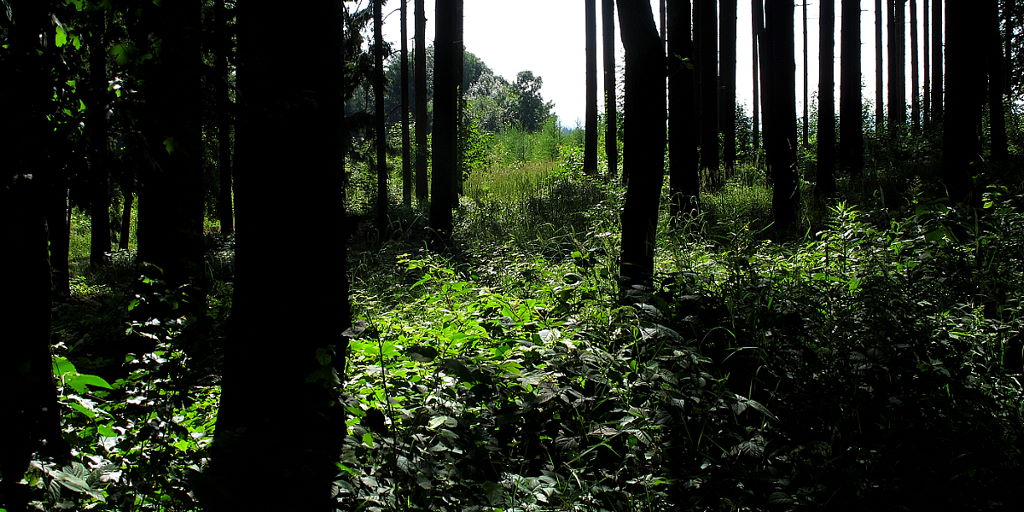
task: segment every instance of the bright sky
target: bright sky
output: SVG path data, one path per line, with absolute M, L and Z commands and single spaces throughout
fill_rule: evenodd
M 512 2 L 489 0 L 464 0 L 465 48 L 479 57 L 497 73 L 512 81 L 520 70 L 530 70 L 544 79 L 542 94 L 545 99 L 555 103 L 555 112 L 564 126 L 572 127 L 581 124 L 584 116 L 585 72 L 584 0 L 519 0 Z M 750 3 L 740 0 L 737 25 L 737 88 L 738 102 L 750 108 L 752 93 L 751 32 Z M 862 0 L 862 68 L 865 99 L 874 99 L 874 2 Z M 819 0 L 808 0 L 809 89 L 812 98 L 817 89 L 818 27 Z M 797 111 L 802 111 L 802 55 L 801 8 L 799 4 L 795 10 L 797 86 Z M 400 32 L 397 0 L 387 3 L 385 8 L 396 11 L 385 20 L 385 38 L 398 46 Z M 835 47 L 836 61 L 836 97 L 838 102 L 839 61 L 841 56 L 839 41 L 840 10 L 836 1 Z M 433 39 L 434 27 L 433 20 L 434 0 L 426 0 L 428 45 Z M 598 0 L 598 88 L 603 87 L 600 48 L 600 0 Z M 409 0 L 409 36 L 413 34 L 412 1 Z M 616 41 L 621 66 L 622 44 L 617 31 Z M 651 0 L 657 23 L 657 0 Z M 918 13 L 919 31 L 923 16 Z M 918 1 L 918 10 L 923 8 L 923 2 Z M 908 70 L 908 104 L 910 75 Z M 907 32 L 909 54 L 909 28 Z

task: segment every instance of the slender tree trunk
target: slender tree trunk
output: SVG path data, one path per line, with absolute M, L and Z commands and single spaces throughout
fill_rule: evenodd
M 889 9 L 888 24 L 888 94 L 889 98 L 888 113 L 888 122 L 890 133 L 894 135 L 906 124 L 904 47 L 904 37 L 903 16 L 905 4 L 905 0 L 887 0 Z
M 459 10 L 455 4 L 462 0 L 438 0 L 436 4 L 435 24 L 434 91 L 434 106 L 432 192 L 429 221 L 434 234 L 434 242 L 444 247 L 450 242 L 453 228 L 452 210 L 454 205 L 452 194 L 458 164 L 457 151 L 457 129 L 459 80 L 456 74 L 458 67 L 456 60 L 462 58 L 457 49 L 462 44 L 456 32 L 455 16 Z
M 720 31 L 721 49 L 719 66 L 721 79 L 720 106 L 721 129 L 723 136 L 723 158 L 727 174 L 731 175 L 735 167 L 736 155 L 736 92 L 737 18 L 737 0 L 720 0 Z
M 922 15 L 923 30 L 921 36 L 923 43 L 923 50 L 922 54 L 923 66 L 923 91 L 922 98 L 923 102 L 922 125 L 927 126 L 931 120 L 931 61 L 930 4 L 929 0 L 923 0 Z
M 851 175 L 859 175 L 863 170 L 864 147 L 863 134 L 861 68 L 861 0 L 842 0 L 840 88 L 840 122 L 839 155 L 842 168 Z
M 885 71 L 883 67 L 883 38 L 882 33 L 883 21 L 882 0 L 875 0 L 875 69 L 876 73 L 875 92 L 875 130 L 876 134 L 881 132 L 884 127 L 884 81 Z M 888 2 L 892 0 L 885 0 Z
M 990 131 L 990 149 L 992 162 L 1001 164 L 1006 162 L 1008 158 L 1008 147 L 1004 98 L 1004 92 L 1006 81 L 1004 77 L 1002 36 L 998 7 L 995 0 L 987 0 L 987 6 L 990 10 L 986 14 L 989 38 L 989 57 L 988 61 L 989 73 L 988 90 Z
M 625 102 L 626 131 L 625 146 L 628 183 L 622 214 L 622 251 L 620 271 L 622 279 L 621 291 L 624 296 L 636 285 L 650 287 L 653 283 L 655 246 L 659 204 L 664 172 L 666 98 L 665 91 L 665 55 L 649 4 L 646 0 L 617 0 L 622 40 L 626 53 Z
M 585 14 L 585 65 L 586 69 L 585 100 L 585 135 L 583 172 L 588 175 L 596 175 L 597 171 L 598 121 L 597 92 L 597 27 L 596 0 L 584 0 Z
M 382 5 L 385 0 L 373 0 L 374 48 L 374 62 L 373 83 L 375 103 L 375 142 L 376 154 L 375 165 L 377 173 L 376 202 L 376 225 L 381 232 L 387 227 L 389 206 L 388 191 L 389 172 L 387 160 L 387 136 L 385 124 L 384 87 L 384 63 L 386 56 L 382 31 L 383 27 Z
M 464 160 L 466 138 L 464 134 L 466 120 L 464 116 L 466 107 L 464 91 L 470 85 L 466 82 L 463 34 L 464 34 L 464 2 L 460 0 L 454 4 L 454 37 L 455 53 L 452 59 L 455 65 L 454 74 L 457 86 L 456 91 L 455 159 L 456 165 L 452 183 L 451 207 L 456 209 L 463 187 L 463 179 L 465 175 Z
M 985 15 L 992 0 L 979 0 L 971 3 L 956 1 L 946 2 L 946 102 L 943 120 L 943 147 L 942 178 L 950 199 L 962 203 L 972 203 L 975 199 L 972 180 L 981 158 L 980 132 L 982 106 L 985 96 L 985 59 L 981 57 L 989 53 L 987 38 L 983 35 L 988 32 Z
M 918 43 L 917 4 L 916 0 L 910 0 L 909 4 L 910 10 L 910 39 L 911 61 L 911 125 L 914 133 L 918 133 L 920 129 L 920 114 L 921 116 L 920 97 L 919 58 Z
M 721 187 L 723 182 L 720 170 L 719 150 L 718 87 L 718 18 L 715 0 L 695 0 L 698 7 L 695 19 L 699 20 L 695 32 L 697 39 L 697 65 L 699 85 L 699 94 L 701 134 L 700 139 L 701 148 L 700 155 L 701 168 L 708 174 L 710 183 L 716 188 Z
M 229 91 L 228 60 L 231 49 L 231 38 L 227 31 L 228 17 L 224 0 L 215 0 L 215 11 L 214 36 L 216 41 L 215 60 L 215 81 L 217 100 L 218 146 L 218 175 L 219 181 L 217 207 L 221 233 L 230 234 L 234 232 L 233 191 L 232 164 L 232 143 L 231 139 L 232 123 L 231 113 L 232 107 Z M 130 192 L 125 195 L 126 203 L 130 209 L 131 197 Z M 127 242 L 123 240 L 120 245 L 124 246 Z
M 414 7 L 415 28 L 414 41 L 414 62 L 415 115 L 416 177 L 416 195 L 418 204 L 422 207 L 426 205 L 428 198 L 428 169 L 429 149 L 427 143 L 428 122 L 427 115 L 427 106 L 426 45 L 425 40 L 426 20 L 424 4 L 424 0 L 415 0 Z
M 349 321 L 346 283 L 342 161 L 344 145 L 342 19 L 340 2 L 320 0 L 303 3 L 302 9 L 283 9 L 273 2 L 242 2 L 238 3 L 239 55 L 238 85 L 240 102 L 236 191 L 238 224 L 235 292 L 223 373 L 223 391 L 213 446 L 205 509 L 210 511 L 269 510 L 335 511 L 336 501 L 331 489 L 341 451 L 345 416 L 337 395 L 338 369 L 344 367 L 344 331 Z M 252 469 L 274 460 L 274 492 L 253 492 Z M 281 241 L 280 234 L 286 232 L 301 240 L 318 240 L 317 250 L 299 251 Z M 301 434 L 281 441 L 281 425 L 285 421 Z M 285 175 L 287 169 L 305 169 L 301 179 Z M 252 375 L 273 375 L 272 379 L 256 378 Z
M 824 1 L 820 2 L 819 36 L 819 72 L 820 76 L 818 106 L 817 137 L 817 181 L 815 192 L 820 199 L 834 195 L 836 186 L 834 173 L 835 167 L 835 148 L 836 140 L 834 87 L 834 27 L 835 23 L 834 2 Z
M 69 264 L 70 242 L 69 192 L 68 179 L 65 173 L 58 170 L 49 184 L 49 191 L 47 195 L 47 208 L 46 219 L 49 238 L 49 255 L 52 272 L 52 289 L 56 298 L 66 298 L 70 296 L 70 273 Z
M 107 108 L 106 37 L 106 13 L 103 7 L 95 6 L 90 14 L 93 31 L 89 46 L 89 88 L 87 116 L 87 131 L 90 144 L 89 151 L 90 160 L 89 164 L 91 189 L 90 200 L 91 234 L 90 243 L 90 268 L 96 270 L 106 265 L 111 243 L 110 214 L 110 199 Z
M 130 247 L 131 217 L 134 200 L 133 187 L 128 187 L 122 183 L 122 211 L 120 217 L 119 242 L 119 249 L 123 251 L 128 251 Z M 123 181 L 129 181 L 129 178 Z
M 412 195 L 412 171 L 410 131 L 409 65 L 408 52 L 408 0 L 400 0 L 401 47 L 400 54 L 401 103 L 402 171 L 402 192 L 403 204 L 407 207 L 411 205 Z
M 801 4 L 802 10 L 802 40 L 803 72 L 802 76 L 803 80 L 803 101 L 802 136 L 801 140 L 803 148 L 809 146 L 809 91 L 808 52 L 807 0 L 803 0 Z
M 659 26 L 660 32 L 660 37 L 662 44 L 663 48 L 665 48 L 667 43 L 667 0 L 659 0 L 659 8 L 660 22 Z
M 1017 47 L 1014 43 L 1016 26 L 1014 19 L 1016 11 L 1016 0 L 1004 0 L 1003 9 L 1004 34 L 1003 47 L 1003 73 L 1005 82 L 1004 87 L 1004 93 L 1008 95 L 1012 94 L 1011 88 L 1013 73 L 1013 54 L 1012 50 Z
M 769 67 L 761 69 L 768 74 L 766 92 L 769 99 L 767 113 L 771 121 L 765 129 L 768 170 L 773 186 L 772 208 L 776 229 L 786 231 L 795 228 L 799 220 L 800 200 L 799 179 L 797 165 L 797 131 L 795 99 L 794 5 L 790 2 L 771 1 L 765 3 L 766 43 L 762 45 L 762 51 L 767 52 L 769 57 Z
M 943 53 L 943 0 L 933 0 L 932 11 L 932 96 L 931 105 L 933 122 L 940 122 L 943 118 L 944 78 Z
M 758 39 L 760 34 L 763 30 L 763 8 L 761 0 L 752 0 L 751 4 L 752 22 L 752 61 L 753 95 L 752 101 L 753 105 L 752 112 L 752 151 L 756 162 L 757 155 L 761 145 L 761 116 L 760 107 L 761 103 L 760 82 L 760 55 Z
M 691 38 L 691 15 L 690 0 L 680 0 L 669 3 L 667 25 L 668 29 L 669 129 L 668 147 L 670 174 L 670 218 L 675 224 L 682 215 L 690 215 L 699 210 L 698 132 L 693 121 L 696 114 L 695 93 L 695 71 L 687 64 L 693 60 L 693 44 Z
M 608 176 L 613 179 L 618 173 L 618 163 L 619 159 L 617 137 L 618 139 L 616 73 L 614 0 L 602 0 L 602 20 L 604 88 L 605 102 L 605 150 L 608 168 Z

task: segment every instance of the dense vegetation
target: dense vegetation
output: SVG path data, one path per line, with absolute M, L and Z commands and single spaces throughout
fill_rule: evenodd
M 788 162 L 774 150 L 797 134 L 765 134 L 741 107 L 731 136 L 698 145 L 697 122 L 685 128 L 693 152 L 659 151 L 649 275 L 623 271 L 625 216 L 638 181 L 653 182 L 630 158 L 630 99 L 611 111 L 627 119 L 625 129 L 606 113 L 589 128 L 563 129 L 540 94 L 542 80 L 526 70 L 510 83 L 468 52 L 452 79 L 454 168 L 450 233 L 440 235 L 426 200 L 412 202 L 415 156 L 404 133 L 398 59 L 389 59 L 386 84 L 374 83 L 375 51 L 361 46 L 374 16 L 371 7 L 346 2 L 340 15 L 323 1 L 320 28 L 343 19 L 346 31 L 307 36 L 303 16 L 220 2 L 202 3 L 211 42 L 217 22 L 239 35 L 239 51 L 218 69 L 212 42 L 202 89 L 199 166 L 205 172 L 199 270 L 181 264 L 172 239 L 150 244 L 176 257 L 145 258 L 146 226 L 121 230 L 143 216 L 152 169 L 171 168 L 188 141 L 155 137 L 152 122 L 146 79 L 167 78 L 144 63 L 169 57 L 131 33 L 131 18 L 163 14 L 161 5 L 126 9 L 122 2 L 72 2 L 33 13 L 57 21 L 54 46 L 21 55 L 17 29 L 33 0 L 12 0 L 2 29 L 4 68 L 57 96 L 34 94 L 29 110 L 2 103 L 19 120 L 58 108 L 29 127 L 67 152 L 53 155 L 9 128 L 0 139 L 14 173 L 0 197 L 9 288 L 1 290 L 5 325 L 2 343 L 0 407 L 26 416 L 0 417 L 0 510 L 235 510 L 252 508 L 348 510 L 585 511 L 738 510 L 1020 510 L 1024 502 L 1024 214 L 1024 114 L 1010 87 L 1005 97 L 1006 153 L 1000 157 L 990 104 L 983 111 L 980 151 L 962 164 L 973 192 L 948 190 L 951 175 L 942 122 L 914 113 L 921 126 L 864 123 L 858 170 L 826 129 L 839 153 L 834 175 L 823 174 L 819 112 L 801 121 L 810 135 Z M 92 95 L 77 90 L 93 54 L 80 52 L 103 12 L 108 81 L 109 154 L 96 156 Z M 70 197 L 65 236 L 50 215 L 51 230 L 32 240 L 34 201 L 52 201 L 54 192 L 25 187 L 32 164 Z M 48 294 L 44 334 L 53 380 L 16 366 L 38 332 L 28 309 Z M 54 287 L 32 296 L 33 255 L 47 235 Z M 318 36 L 321 49 L 295 58 L 296 47 L 249 37 L 279 23 L 291 42 Z M 226 158 L 217 141 L 223 96 L 240 111 Z M 780 178 L 791 164 L 797 201 L 789 225 L 780 225 Z M 22 395 L 47 403 L 46 389 L 54 391 L 60 418 L 25 413 Z M 330 60 L 343 52 L 347 75 L 318 81 L 317 59 Z M 640 16 L 624 22 L 623 37 L 653 38 Z M 452 66 L 452 43 L 420 50 L 433 69 L 436 52 Z M 121 243 L 96 253 L 97 222 Z M 768 52 L 780 52 L 779 27 L 761 27 Z M 699 191 L 678 187 L 682 153 Z M 97 188 L 97 162 L 125 173 Z M 666 4 L 667 29 L 692 19 Z M 290 66 L 266 84 L 250 79 L 276 66 Z M 226 161 L 236 161 L 235 183 L 217 174 Z M 29 467 L 20 483 L 16 457 L 24 450 Z M 325 113 L 345 111 L 345 134 Z M 297 168 L 332 171 L 285 174 L 296 151 Z M 278 97 L 309 104 L 278 111 Z M 235 189 L 226 209 L 216 184 Z M 716 164 L 696 151 L 714 145 Z M 387 85 L 383 101 L 371 101 L 375 87 Z M 289 97 L 304 77 L 315 85 Z M 382 131 L 372 116 L 391 112 Z M 295 493 L 322 490 L 322 501 Z M 768 25 L 785 16 L 768 11 Z

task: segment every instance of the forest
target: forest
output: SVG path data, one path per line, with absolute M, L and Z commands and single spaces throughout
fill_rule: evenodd
M 585 27 L 585 50 L 560 58 L 586 62 L 578 87 L 587 109 L 579 127 L 565 126 L 534 70 L 503 77 L 464 43 L 464 0 L 360 0 L 313 0 L 291 4 L 242 0 L 0 0 L 0 428 L 0 512 L 49 511 L 806 511 L 1024 510 L 1024 50 L 1024 6 L 1016 0 L 829 0 L 799 3 L 776 0 L 578 0 L 577 17 L 559 21 Z M 752 91 L 738 91 L 738 78 L 752 77 Z M 402 34 L 395 45 L 383 36 L 392 26 Z

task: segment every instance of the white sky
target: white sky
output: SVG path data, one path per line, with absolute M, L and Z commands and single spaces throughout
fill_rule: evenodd
M 541 93 L 546 100 L 553 101 L 561 124 L 571 127 L 581 124 L 584 116 L 585 70 L 584 0 L 519 0 L 512 2 L 493 0 L 464 0 L 465 48 L 479 57 L 496 72 L 512 82 L 519 71 L 530 70 L 544 80 Z M 737 101 L 750 109 L 752 92 L 751 33 L 750 2 L 739 0 L 737 28 Z M 862 0 L 862 70 L 863 96 L 870 102 L 874 97 L 874 2 Z M 812 99 L 818 85 L 818 22 L 819 0 L 808 0 L 809 88 Z M 802 109 L 802 51 L 801 8 L 798 4 L 795 10 L 797 94 L 798 116 Z M 400 35 L 398 1 L 386 3 L 385 35 L 397 51 Z M 836 97 L 838 102 L 841 11 L 836 0 L 835 46 L 836 64 Z M 432 41 L 434 30 L 433 18 L 434 0 L 425 0 L 428 45 Z M 602 88 L 600 9 L 601 0 L 597 0 L 598 8 L 598 87 Z M 910 76 L 909 32 L 907 28 L 907 60 L 908 105 Z M 413 1 L 409 2 L 409 25 L 410 47 L 413 30 Z M 617 31 L 616 41 L 621 66 L 622 44 Z M 650 0 L 658 23 L 657 0 Z M 919 30 L 923 32 L 923 13 L 918 13 Z M 923 2 L 918 0 L 918 9 L 923 10 Z

